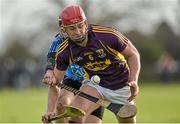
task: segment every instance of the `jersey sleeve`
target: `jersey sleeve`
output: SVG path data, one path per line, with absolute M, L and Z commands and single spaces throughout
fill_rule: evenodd
M 56 67 L 57 69 L 62 71 L 66 70 L 68 66 L 70 61 L 69 60 L 70 56 L 69 52 L 68 43 L 67 41 L 64 41 L 59 48 L 57 53 L 56 56 L 56 60 L 55 58 L 56 63 Z
M 115 35 L 114 40 L 115 40 L 114 44 L 113 44 L 115 49 L 119 52 L 121 52 L 125 49 L 127 45 L 128 39 L 118 31 L 116 30 L 114 30 L 114 37 Z
M 57 55 L 56 60 L 56 67 L 58 70 L 65 71 L 67 69 L 68 65 L 69 65 L 68 58 L 62 55 Z
M 128 39 L 123 36 L 120 32 L 113 28 L 102 28 L 98 29 L 93 29 L 94 32 L 98 34 L 94 34 L 100 39 L 101 42 L 105 44 L 106 47 L 108 47 L 108 49 L 112 49 L 116 51 L 121 53 L 125 48 L 126 48 Z
M 47 56 L 46 69 L 45 70 L 51 69 L 52 71 L 54 69 L 55 65 L 55 56 L 60 45 L 63 41 L 63 37 L 62 36 L 58 34 L 57 36 L 56 34 L 56 36 L 53 40 L 48 51 Z
M 56 53 L 60 45 L 63 41 L 63 37 L 61 35 L 57 35 L 53 40 L 51 45 L 50 46 L 49 51 L 48 49 L 48 54 L 51 53 L 55 52 Z

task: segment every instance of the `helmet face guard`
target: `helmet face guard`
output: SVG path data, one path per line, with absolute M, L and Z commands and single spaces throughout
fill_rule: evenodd
M 68 37 L 73 41 L 76 43 L 81 43 L 85 40 L 87 36 L 87 31 L 88 33 L 87 28 L 87 22 L 86 21 L 82 21 L 80 22 L 66 26 L 63 26 L 64 29 L 67 34 L 69 34 Z M 81 33 L 79 33 L 76 35 L 71 35 L 67 32 L 70 32 L 67 30 L 71 30 L 73 28 L 75 31 L 80 30 Z
M 86 39 L 86 35 L 82 35 L 76 38 L 71 38 L 73 37 L 69 38 L 76 43 L 81 43 Z

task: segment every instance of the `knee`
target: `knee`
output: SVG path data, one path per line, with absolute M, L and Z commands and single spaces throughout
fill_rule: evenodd
M 59 101 L 56 105 L 56 110 L 59 111 L 63 111 L 64 107 L 62 103 L 60 102 Z
M 61 113 L 65 111 L 65 107 L 63 106 L 67 105 L 66 106 L 71 104 L 68 102 L 67 103 L 67 99 L 61 98 L 59 98 L 57 103 L 56 104 L 56 111 L 59 113 Z
M 64 90 L 65 91 L 61 92 L 57 102 L 59 104 L 66 105 L 70 105 L 74 96 L 73 97 L 72 93 L 69 92 Z
M 58 107 L 58 104 L 61 108 L 62 105 L 68 105 L 69 104 L 68 99 L 68 98 L 61 96 L 58 98 L 57 105 Z
M 64 90 L 61 91 L 56 104 L 56 108 L 59 112 L 59 110 L 63 110 L 64 109 L 64 105 L 68 106 L 69 105 L 70 105 L 74 97 L 74 94 L 68 91 Z

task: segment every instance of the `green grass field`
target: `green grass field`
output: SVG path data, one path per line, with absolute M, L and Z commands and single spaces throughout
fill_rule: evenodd
M 137 99 L 138 112 L 137 117 L 137 122 L 148 123 L 154 123 L 152 122 L 161 123 L 171 123 L 180 122 L 180 84 L 175 84 L 167 85 L 167 86 L 157 83 L 154 82 L 152 85 L 148 84 L 140 85 L 140 93 Z M 41 89 L 31 88 L 33 89 L 20 90 L 20 91 L 9 89 L 0 89 L 0 122 L 3 123 L 7 122 L 12 123 L 16 122 L 27 123 L 36 123 L 41 122 L 41 115 L 46 111 L 47 97 L 47 89 Z M 106 110 L 103 121 L 105 123 L 115 123 L 117 122 L 114 115 L 110 112 Z

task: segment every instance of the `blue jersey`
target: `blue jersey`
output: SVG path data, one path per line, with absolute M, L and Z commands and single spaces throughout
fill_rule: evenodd
M 50 47 L 47 54 L 47 59 L 46 70 L 50 69 L 53 70 L 55 65 L 55 58 L 56 52 L 57 52 L 59 47 L 64 40 L 64 38 L 59 34 L 57 34 L 53 40 L 51 45 L 50 46 Z
M 57 34 L 52 42 L 52 43 L 48 51 L 47 57 L 47 61 L 46 70 L 49 69 L 53 70 L 55 65 L 55 58 L 56 54 L 58 51 L 59 47 L 62 43 L 64 40 L 64 38 L 59 34 Z M 71 65 L 68 70 L 67 70 L 65 74 L 65 78 L 69 78 L 75 81 L 79 81 L 82 80 L 83 76 L 83 74 L 82 70 L 79 66 L 75 65 Z M 77 82 L 76 82 L 77 84 L 77 85 L 81 86 L 81 84 Z
M 63 38 L 59 33 L 53 40 L 51 45 L 48 51 L 48 55 L 50 53 L 54 53 L 55 52 L 56 53 L 57 52 L 60 45 L 63 41 Z

